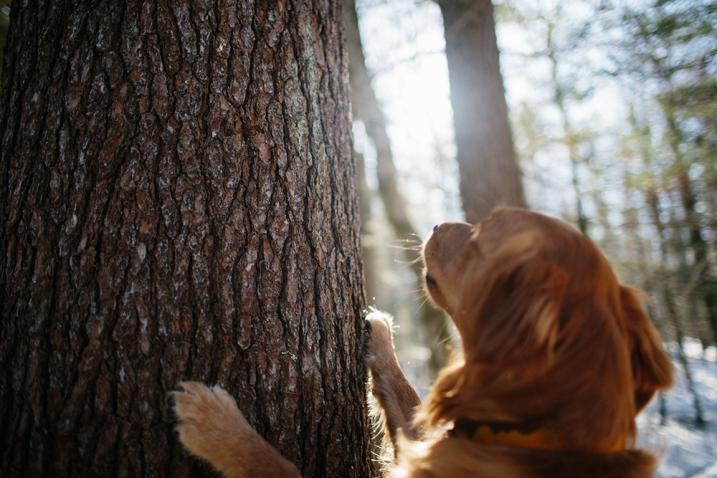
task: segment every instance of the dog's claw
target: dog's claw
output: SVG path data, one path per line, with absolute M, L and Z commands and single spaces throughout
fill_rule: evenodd
M 367 328 L 369 332 L 365 360 L 369 367 L 375 372 L 394 356 L 394 348 L 392 338 L 392 317 L 388 314 L 378 311 L 373 311 L 366 316 Z

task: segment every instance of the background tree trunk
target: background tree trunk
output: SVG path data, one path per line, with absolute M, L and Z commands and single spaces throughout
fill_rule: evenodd
M 554 44 L 555 24 L 548 22 L 546 34 L 546 45 L 545 54 L 550 66 L 550 80 L 554 103 L 558 110 L 563 134 L 563 142 L 566 146 L 571 167 L 571 183 L 575 197 L 575 221 L 580 232 L 589 237 L 589 222 L 584 209 L 583 198 L 583 189 L 580 179 L 580 170 L 585 161 L 579 150 L 579 142 L 578 133 L 571 120 L 566 102 L 566 97 L 568 93 L 561 82 L 559 72 L 560 64 L 559 57 L 560 53 Z M 562 11 L 559 6 L 557 11 Z
M 398 173 L 394 162 L 390 139 L 388 134 L 385 116 L 371 84 L 371 79 L 365 61 L 360 34 L 355 0 L 344 0 L 344 17 L 350 62 L 350 78 L 352 109 L 354 116 L 365 124 L 366 131 L 376 150 L 377 176 L 379 193 L 382 200 L 388 221 L 400 241 L 421 241 L 419 236 L 408 213 L 405 200 L 400 191 L 398 180 Z M 443 312 L 435 307 L 427 305 L 420 307 L 420 323 L 426 345 L 430 351 L 429 366 L 434 377 L 446 363 L 450 351 L 451 338 L 448 320 Z M 414 249 L 405 248 L 405 255 L 416 281 L 416 287 L 421 290 L 424 284 L 422 261 L 417 260 L 417 253 Z
M 679 239 L 671 241 L 667 238 L 667 228 L 662 219 L 662 208 L 660 202 L 660 196 L 657 189 L 657 179 L 651 175 L 647 177 L 647 184 L 644 192 L 647 209 L 658 239 L 659 259 L 660 266 L 657 271 L 655 284 L 648 283 L 647 290 L 653 289 L 661 296 L 668 323 L 672 326 L 678 348 L 677 353 L 677 358 L 683 369 L 688 390 L 692 398 L 695 424 L 702 427 L 705 423 L 703 408 L 688 358 L 684 350 L 685 334 L 682 314 L 677 302 L 679 294 L 675 294 L 670 275 L 667 269 L 670 260 L 669 256 L 670 242 L 678 254 L 686 249 Z M 629 118 L 630 124 L 638 139 L 640 147 L 639 152 L 646 171 L 651 171 L 653 159 L 649 145 L 650 137 L 649 125 L 641 126 L 632 111 Z M 666 399 L 661 393 L 660 411 L 662 424 L 667 422 Z M 686 301 L 690 301 L 691 291 L 687 290 L 685 297 Z M 648 308 L 651 317 L 655 316 L 654 312 Z
M 646 192 L 646 201 L 653 224 L 656 230 L 659 242 L 660 262 L 663 266 L 658 272 L 657 280 L 658 284 L 657 288 L 661 294 L 667 318 L 673 329 L 678 348 L 677 357 L 683 369 L 688 390 L 692 397 L 695 423 L 699 426 L 703 426 L 705 422 L 703 409 L 695 381 L 692 373 L 690 364 L 684 349 L 685 334 L 680 311 L 677 302 L 676 295 L 673 291 L 669 275 L 664 271 L 664 265 L 669 264 L 668 251 L 668 242 L 665 230 L 666 228 L 661 219 L 661 209 L 657 192 L 651 185 Z M 689 302 L 691 291 L 685 293 L 685 299 Z M 683 245 L 677 243 L 676 248 L 680 250 L 685 250 Z
M 676 172 L 676 182 L 684 214 L 684 225 L 689 235 L 689 246 L 692 250 L 691 268 L 701 267 L 700 280 L 700 285 L 695 296 L 701 298 L 704 303 L 706 310 L 707 320 L 712 333 L 714 342 L 717 343 L 717 280 L 711 274 L 712 267 L 709 252 L 709 246 L 704 237 L 701 223 L 697 209 L 697 194 L 688 173 L 689 166 L 683 156 L 680 146 L 683 142 L 683 135 L 674 115 L 671 105 L 665 104 L 663 108 L 668 128 L 668 143 L 674 159 Z
M 358 201 L 351 150 L 346 60 L 339 2 L 148 2 L 103 0 L 99 2 L 15 4 L 12 12 L 0 115 L 0 310 L 0 476 L 187 476 L 193 466 L 178 445 L 168 393 L 183 378 L 221 384 L 232 392 L 251 423 L 307 476 L 368 476 L 372 474 L 364 388 L 362 294 Z
M 521 179 L 521 174 L 516 162 L 503 85 L 500 69 L 492 4 L 490 0 L 438 0 L 444 24 L 451 95 L 460 179 L 460 191 L 467 222 L 476 223 L 483 219 L 496 205 L 526 206 Z
M 374 242 L 365 239 L 372 236 L 371 224 L 372 208 L 371 201 L 373 192 L 367 181 L 366 176 L 365 161 L 362 154 L 354 150 L 352 154 L 355 162 L 359 193 L 361 234 L 362 242 L 363 275 L 364 279 L 364 290 L 370 306 L 377 292 L 377 276 L 376 272 L 377 264 L 376 252 Z

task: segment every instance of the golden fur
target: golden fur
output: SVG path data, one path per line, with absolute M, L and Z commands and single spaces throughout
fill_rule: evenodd
M 296 467 L 283 457 L 254 431 L 239 410 L 234 399 L 221 387 L 215 386 L 211 388 L 196 382 L 185 382 L 180 384 L 181 390 L 174 393 L 175 410 L 179 420 L 178 430 L 181 442 L 193 454 L 206 460 L 226 477 L 260 477 L 296 478 L 301 477 Z
M 500 208 L 478 226 L 461 223 L 442 223 L 424 244 L 423 257 L 426 269 L 426 288 L 434 302 L 452 317 L 461 339 L 462 354 L 442 371 L 423 405 L 399 366 L 393 348 L 390 325 L 379 312 L 366 317 L 371 327 L 367 361 L 373 377 L 373 392 L 384 414 L 387 432 L 398 455 L 388 473 L 391 477 L 636 477 L 651 477 L 656 461 L 648 452 L 634 449 L 635 417 L 657 390 L 671 385 L 672 365 L 660 345 L 658 334 L 643 312 L 634 291 L 621 286 L 603 255 L 585 236 L 559 220 L 524 210 Z M 184 384 L 185 391 L 176 393 L 180 438 L 190 451 L 204 458 L 229 477 L 299 476 L 297 471 L 249 427 L 231 398 L 220 388 L 209 389 L 200 384 Z M 545 451 L 511 444 L 485 444 L 450 429 L 467 420 L 476 423 L 497 422 L 518 428 L 525 423 L 537 424 L 542 436 L 551 436 L 558 445 Z

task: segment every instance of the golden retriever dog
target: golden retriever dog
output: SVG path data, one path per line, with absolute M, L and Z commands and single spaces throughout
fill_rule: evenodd
M 574 228 L 556 219 L 530 211 L 500 208 L 477 226 L 454 222 L 438 224 L 423 246 L 426 289 L 432 300 L 452 317 L 461 340 L 461 353 L 442 371 L 423 405 L 402 371 L 394 352 L 390 325 L 379 312 L 367 317 L 370 328 L 367 360 L 373 380 L 373 391 L 385 419 L 386 428 L 396 456 L 387 473 L 391 477 L 433 478 L 444 477 L 618 477 L 652 477 L 656 461 L 650 453 L 635 448 L 636 416 L 658 390 L 671 385 L 672 365 L 662 348 L 657 332 L 643 312 L 635 292 L 620 285 L 610 265 L 596 246 Z M 228 477 L 295 477 L 300 473 L 250 427 L 226 391 L 186 382 L 175 396 L 181 440 L 192 453 L 207 460 Z

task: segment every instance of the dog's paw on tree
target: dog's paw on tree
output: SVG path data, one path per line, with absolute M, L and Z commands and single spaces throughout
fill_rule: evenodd
M 228 392 L 218 385 L 210 387 L 198 382 L 183 382 L 179 384 L 180 390 L 173 393 L 178 421 L 177 429 L 182 443 L 192 454 L 204 459 L 229 478 L 256 476 L 274 476 L 278 478 L 300 477 L 299 473 L 295 466 L 283 457 L 260 436 L 247 421 L 239 409 L 234 399 Z

